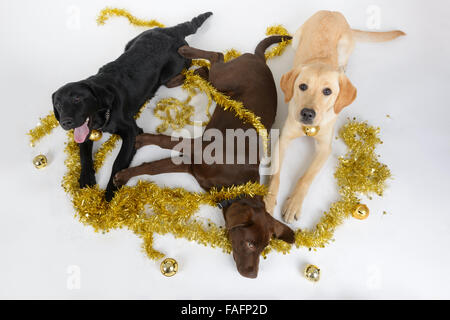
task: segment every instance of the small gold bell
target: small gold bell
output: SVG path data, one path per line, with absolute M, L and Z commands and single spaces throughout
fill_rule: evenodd
M 355 209 L 352 213 L 352 216 L 357 219 L 362 220 L 363 220 L 367 218 L 369 214 L 369 209 L 366 205 L 362 204 L 358 204 Z
M 305 135 L 310 136 L 315 136 L 319 132 L 320 128 L 319 126 L 303 126 L 302 128 Z
M 102 137 L 102 132 L 98 130 L 93 129 L 90 134 L 89 139 L 92 141 L 97 141 L 101 139 Z
M 165 258 L 167 259 L 163 260 L 160 266 L 161 273 L 165 276 L 168 277 L 170 277 L 176 274 L 178 270 L 178 264 L 176 260 L 171 258 Z
M 310 264 L 306 266 L 304 270 L 304 277 L 310 281 L 317 282 L 320 280 L 320 270 L 317 266 Z
M 46 156 L 41 154 L 33 158 L 33 164 L 37 169 L 41 169 L 46 167 L 48 162 Z

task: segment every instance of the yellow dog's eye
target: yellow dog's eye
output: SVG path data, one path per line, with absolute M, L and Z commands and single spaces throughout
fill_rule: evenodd
M 303 83 L 302 84 L 301 83 L 299 87 L 300 89 L 300 90 L 304 91 L 308 89 L 308 88 L 307 84 Z
M 323 90 L 323 94 L 327 96 L 331 94 L 332 92 L 333 91 L 329 88 L 324 88 Z

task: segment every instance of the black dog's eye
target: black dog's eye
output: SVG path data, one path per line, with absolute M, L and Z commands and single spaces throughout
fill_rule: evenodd
M 55 104 L 55 108 L 58 110 L 61 110 L 62 107 L 61 102 L 60 104 L 59 102 Z
M 332 92 L 333 91 L 329 88 L 324 88 L 323 90 L 323 94 L 327 96 L 331 94 Z
M 302 84 L 301 83 L 299 87 L 300 89 L 300 90 L 304 91 L 308 89 L 308 88 L 307 84 L 303 83 Z
M 80 98 L 78 97 L 74 97 L 73 99 L 74 103 L 79 103 L 80 102 Z

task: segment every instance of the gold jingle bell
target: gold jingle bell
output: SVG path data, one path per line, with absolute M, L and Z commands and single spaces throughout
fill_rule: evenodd
M 304 270 L 304 277 L 310 281 L 317 282 L 320 280 L 320 270 L 317 266 L 310 264 L 306 266 Z
M 171 258 L 165 258 L 167 259 L 163 260 L 160 266 L 161 273 L 165 276 L 168 277 L 170 277 L 176 274 L 178 270 L 178 264 L 176 260 Z
M 102 137 L 102 132 L 98 130 L 93 129 L 90 134 L 89 139 L 92 141 L 97 141 L 101 139 Z
M 37 156 L 33 158 L 33 164 L 37 169 L 41 169 L 46 167 L 48 163 L 46 156 L 41 154 L 42 155 L 37 155 Z
M 320 128 L 319 126 L 303 126 L 302 128 L 305 135 L 310 136 L 315 136 L 319 132 Z
M 369 215 L 369 209 L 366 205 L 362 204 L 358 204 L 355 209 L 352 213 L 352 216 L 357 219 L 362 220 L 366 219 Z

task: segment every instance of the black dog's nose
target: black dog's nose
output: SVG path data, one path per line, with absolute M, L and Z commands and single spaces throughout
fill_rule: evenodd
M 307 124 L 312 122 L 316 115 L 315 111 L 313 109 L 305 108 L 303 109 L 302 109 L 300 114 L 301 116 L 301 121 Z
M 65 119 L 60 121 L 61 126 L 66 130 L 68 130 L 72 128 L 73 124 L 73 120 L 71 119 Z

